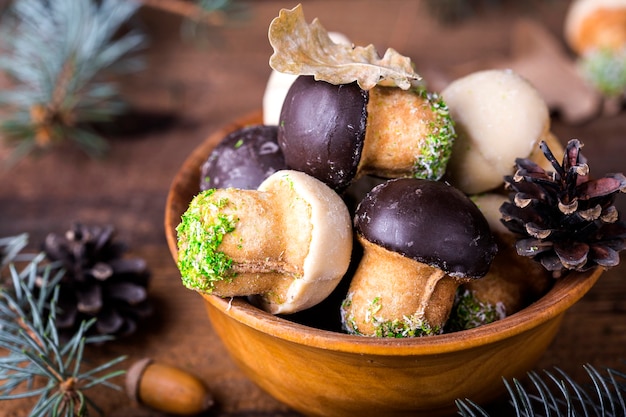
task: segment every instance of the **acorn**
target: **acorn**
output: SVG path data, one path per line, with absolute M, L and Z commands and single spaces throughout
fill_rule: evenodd
M 126 390 L 129 397 L 140 404 L 161 412 L 177 415 L 195 415 L 207 411 L 214 403 L 214 399 L 205 384 L 196 376 L 176 367 L 155 362 L 150 358 L 144 358 L 133 364 L 126 374 Z

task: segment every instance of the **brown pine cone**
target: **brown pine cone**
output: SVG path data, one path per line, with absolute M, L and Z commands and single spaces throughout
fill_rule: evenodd
M 63 236 L 50 232 L 43 244 L 43 250 L 50 261 L 57 264 L 62 268 L 64 275 L 60 282 L 59 303 L 60 311 L 57 315 L 56 325 L 60 333 L 72 335 L 84 320 L 96 319 L 91 329 L 93 333 L 104 335 L 126 336 L 136 331 L 138 321 L 150 315 L 152 310 L 148 297 L 147 290 L 150 274 L 145 261 L 139 258 L 123 258 L 126 246 L 114 241 L 114 227 L 110 225 L 104 227 L 83 225 L 75 222 Z
M 520 238 L 515 245 L 519 255 L 531 257 L 540 263 L 557 278 L 569 270 L 583 271 L 597 266 L 609 268 L 617 265 L 620 261 L 619 252 L 626 247 L 626 222 L 620 220 L 614 201 L 617 194 L 626 191 L 626 178 L 622 173 L 610 174 L 598 179 L 591 179 L 588 163 L 580 152 L 582 144 L 574 138 L 566 146 L 563 161 L 560 165 L 546 144 L 542 142 L 541 147 L 545 156 L 552 164 L 554 171 L 550 173 L 528 159 L 517 159 L 517 172 L 512 176 L 505 177 L 506 185 L 510 192 L 510 201 L 501 205 L 502 223 Z

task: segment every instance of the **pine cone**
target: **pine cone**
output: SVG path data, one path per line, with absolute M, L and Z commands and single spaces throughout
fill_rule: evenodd
M 133 333 L 136 329 L 138 321 L 150 315 L 152 309 L 147 296 L 147 288 L 150 275 L 144 260 L 137 258 L 122 258 L 123 254 L 126 250 L 125 246 L 114 241 L 114 228 L 109 225 L 105 227 L 87 226 L 76 223 L 63 236 L 52 233 L 47 236 L 43 245 L 43 250 L 50 261 L 59 263 L 65 274 L 61 280 L 58 305 L 61 311 L 57 315 L 56 326 L 60 333 L 73 334 L 82 321 L 96 318 L 96 323 L 92 328 L 97 334 L 123 336 Z
M 515 243 L 518 255 L 531 257 L 540 263 L 557 278 L 568 270 L 584 271 L 597 266 L 608 268 L 619 264 L 619 253 L 626 245 L 626 223 L 619 220 L 619 214 L 613 202 L 619 191 L 626 192 L 626 177 L 622 174 L 609 174 L 599 179 L 590 179 L 587 162 L 580 152 L 582 144 L 574 138 L 567 145 L 561 166 L 544 141 L 539 146 L 554 168 L 554 172 L 548 172 L 526 158 L 516 160 L 517 172 L 512 176 L 505 177 L 505 186 L 511 190 L 510 202 L 504 202 L 500 208 L 502 221 L 507 228 L 522 237 Z

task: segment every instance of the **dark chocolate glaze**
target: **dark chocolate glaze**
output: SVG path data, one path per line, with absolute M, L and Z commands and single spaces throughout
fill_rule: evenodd
M 391 251 L 441 269 L 450 275 L 459 277 L 480 278 L 486 274 L 497 251 L 497 245 L 486 220 L 478 208 L 467 196 L 457 189 L 443 182 L 410 178 L 388 180 L 372 189 L 357 207 L 355 218 L 355 231 L 369 241 Z
M 226 188 L 230 187 L 242 189 L 256 189 L 262 181 L 275 172 L 286 168 L 284 158 L 277 142 L 277 126 L 253 125 L 236 130 L 227 135 L 214 149 L 202 166 L 201 170 L 200 189 L 204 190 L 212 188 Z
M 363 147 L 367 117 L 367 108 L 368 94 L 355 83 L 340 85 L 335 85 L 322 81 L 315 81 L 312 76 L 299 76 L 292 85 L 286 96 L 281 112 L 277 139 L 289 168 L 304 172 L 318 179 L 337 191 L 343 191 L 350 183 L 355 178 Z

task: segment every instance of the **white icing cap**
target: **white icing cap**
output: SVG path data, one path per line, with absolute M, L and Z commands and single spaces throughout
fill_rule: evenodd
M 538 91 L 525 79 L 511 70 L 487 70 L 473 73 L 454 81 L 442 91 L 441 95 L 448 106 L 457 134 L 447 172 L 449 182 L 467 194 L 475 194 L 491 190 L 503 184 L 503 176 L 512 174 L 516 158 L 526 158 L 549 132 L 550 126 L 549 111 L 545 102 Z
M 308 253 L 304 260 L 302 276 L 294 279 L 286 292 L 279 297 L 283 301 L 279 304 L 260 299 L 264 309 L 274 314 L 291 313 L 311 307 L 325 299 L 336 287 L 341 279 L 347 271 L 350 262 L 353 241 L 351 217 L 345 204 L 338 194 L 320 181 L 302 172 L 290 170 L 281 170 L 268 177 L 257 190 L 280 194 L 283 190 L 285 195 L 293 192 L 310 206 L 311 237 Z M 288 240 L 289 233 L 296 234 L 300 231 L 292 227 L 284 230 Z

